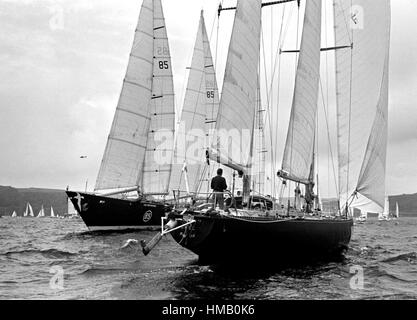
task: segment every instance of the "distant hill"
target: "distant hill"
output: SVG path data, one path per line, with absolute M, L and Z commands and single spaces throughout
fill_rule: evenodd
M 26 206 L 26 203 L 29 202 L 34 210 L 34 214 L 37 215 L 43 205 L 45 210 L 45 214 L 49 217 L 51 205 L 53 207 L 56 214 L 64 214 L 68 212 L 67 203 L 67 198 L 64 190 L 45 189 L 37 188 L 24 188 L 20 189 L 6 186 L 0 186 L 0 215 L 8 216 L 12 215 L 13 211 L 16 211 L 19 216 L 22 216 Z M 390 212 L 395 212 L 395 208 L 396 202 L 398 202 L 401 216 L 417 217 L 417 193 L 415 194 L 408 194 L 389 196 L 390 204 Z M 322 202 L 325 210 L 337 211 L 337 199 L 323 199 Z M 355 216 L 359 214 L 359 212 L 355 212 Z M 368 214 L 372 216 L 377 214 Z M 283 203 L 286 203 L 285 198 Z
M 31 205 L 36 216 L 40 210 L 42 205 L 44 206 L 45 214 L 46 216 L 50 216 L 51 205 L 54 209 L 55 214 L 62 214 L 67 213 L 67 198 L 64 190 L 45 189 L 37 188 L 29 188 L 21 189 L 4 186 L 0 186 L 0 215 L 5 216 L 11 216 L 14 210 L 20 216 L 22 216 L 28 201 Z

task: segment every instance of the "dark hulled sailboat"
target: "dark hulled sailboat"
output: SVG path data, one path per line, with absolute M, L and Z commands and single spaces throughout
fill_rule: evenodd
M 165 145 L 159 145 L 155 135 L 162 134 L 173 140 L 175 118 L 174 91 L 170 52 L 161 0 L 144 0 L 142 6 L 130 56 L 126 74 L 95 188 L 95 193 L 66 191 L 68 196 L 77 211 L 90 230 L 111 230 L 148 228 L 150 226 L 160 226 L 161 219 L 170 207 L 164 200 L 167 195 L 170 176 L 173 144 L 169 142 Z
M 300 193 L 296 192 L 294 208 L 289 206 L 282 210 L 254 210 L 244 206 L 240 210 L 232 207 L 224 209 L 197 205 L 182 211 L 174 210 L 170 215 L 162 233 L 149 243 L 141 242 L 145 255 L 154 247 L 161 236 L 170 233 L 177 243 L 197 254 L 201 263 L 221 263 L 225 262 L 271 260 L 271 255 L 286 263 L 294 261 L 338 255 L 348 248 L 352 233 L 353 219 L 348 213 L 350 207 L 360 207 L 360 203 L 379 207 L 384 194 L 388 81 L 389 13 L 389 0 L 379 1 L 377 6 L 372 1 L 356 0 L 352 3 L 368 12 L 366 28 L 354 29 L 363 17 L 350 10 L 351 1 L 334 1 L 336 43 L 334 48 L 325 48 L 336 50 L 338 125 L 343 127 L 338 129 L 339 183 L 347 183 L 341 187 L 339 196 L 343 205 L 343 209 L 326 216 L 314 206 L 314 166 L 317 110 L 320 74 L 321 16 L 322 0 L 310 0 L 305 2 L 305 15 L 292 108 L 282 166 L 278 174 L 285 185 L 289 181 L 295 182 L 297 192 L 304 186 L 306 207 L 300 208 Z M 259 55 L 261 31 L 261 0 L 238 0 L 219 110 L 215 129 L 252 130 L 257 108 L 259 87 Z M 251 142 L 245 150 L 233 150 L 227 155 L 219 153 L 215 146 L 206 153 L 210 159 L 239 172 L 244 182 L 244 200 L 251 197 L 249 185 L 252 163 L 241 159 L 250 159 L 253 143 L 253 133 Z M 362 144 L 359 150 L 353 149 L 355 157 L 350 158 L 351 143 L 357 147 Z M 361 136 L 355 133 L 358 124 L 362 124 L 365 118 L 367 123 L 359 128 Z M 365 78 L 357 66 L 367 68 Z M 361 108 L 366 108 L 363 116 L 359 117 Z M 350 30 L 345 21 L 353 21 Z M 351 170 L 346 172 L 347 163 L 351 164 Z M 352 129 L 345 129 L 348 121 Z M 232 148 L 240 143 L 232 144 Z

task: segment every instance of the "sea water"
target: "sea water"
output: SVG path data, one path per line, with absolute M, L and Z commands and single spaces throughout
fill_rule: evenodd
M 100 233 L 90 233 L 81 220 L 42 218 L 1 218 L 0 226 L 0 299 L 228 299 L 265 299 L 269 300 L 288 299 L 417 299 L 417 218 L 402 218 L 396 221 L 382 222 L 371 220 L 364 224 L 355 226 L 350 247 L 343 259 L 306 266 L 267 271 L 262 265 L 257 268 L 240 265 L 229 269 L 198 265 L 197 256 L 179 246 L 168 234 L 148 256 L 143 256 L 139 244 L 132 242 L 129 246 L 124 246 L 129 239 L 150 240 L 156 232 Z M 270 260 L 274 258 L 275 252 L 271 252 Z

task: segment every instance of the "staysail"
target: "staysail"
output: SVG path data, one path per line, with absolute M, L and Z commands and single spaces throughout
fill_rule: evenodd
M 175 117 L 174 94 L 171 59 L 162 7 L 160 0 L 144 0 L 142 6 L 127 69 L 126 75 L 97 180 L 95 190 L 105 190 L 140 186 L 143 193 L 163 193 L 167 191 L 171 167 L 172 151 L 172 145 Z M 167 138 L 168 142 L 164 145 L 163 139 Z
M 216 127 L 216 133 L 213 140 L 211 150 L 211 157 L 225 165 L 246 170 L 250 169 L 253 141 L 252 141 L 256 108 L 257 103 L 258 69 L 260 54 L 261 24 L 261 0 L 238 0 L 226 65 L 223 87 Z M 216 152 L 218 156 L 213 156 Z
M 336 74 L 338 137 L 339 190 L 342 206 L 354 194 L 351 206 L 373 212 L 381 212 L 384 206 L 386 154 L 387 142 L 388 94 L 388 76 L 390 25 L 390 0 L 379 0 L 377 6 L 373 1 L 361 0 L 334 0 L 335 32 L 335 45 L 341 47 L 346 46 L 350 48 L 336 50 Z
M 194 49 L 184 101 L 179 127 L 177 134 L 175 154 L 170 186 L 170 190 L 177 190 L 186 191 L 185 180 L 183 170 L 184 164 L 187 171 L 187 176 L 189 187 L 191 193 L 197 193 L 202 183 L 205 164 L 205 151 L 208 146 L 210 129 L 214 128 L 215 120 L 216 119 L 219 105 L 219 96 L 216 77 L 208 36 L 202 11 Z
M 315 140 L 317 108 L 318 102 L 320 71 L 321 22 L 322 0 L 315 0 L 313 1 L 306 1 L 304 24 L 297 70 L 292 108 L 283 159 L 282 167 L 282 171 L 288 179 L 307 184 L 310 182 Z

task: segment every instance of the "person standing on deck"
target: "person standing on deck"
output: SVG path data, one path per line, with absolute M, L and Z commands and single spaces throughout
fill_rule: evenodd
M 227 189 L 226 178 L 222 177 L 223 171 L 220 167 L 217 171 L 217 176 L 211 179 L 211 189 L 213 189 L 214 195 L 214 203 L 215 207 L 218 203 L 220 209 L 224 209 L 224 196 L 223 192 Z

